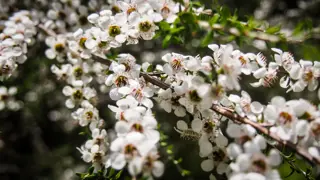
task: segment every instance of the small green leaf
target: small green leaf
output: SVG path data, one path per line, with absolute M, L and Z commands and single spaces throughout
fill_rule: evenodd
M 119 179 L 121 177 L 122 171 L 123 170 L 119 171 L 115 176 L 115 179 Z
M 93 174 L 94 168 L 95 167 L 91 166 L 88 171 L 88 172 L 90 175 Z
M 281 30 L 281 26 L 272 26 L 274 27 L 270 27 L 266 29 L 266 32 L 270 34 L 274 34 L 280 31 Z
M 162 47 L 165 48 L 167 48 L 169 46 L 172 35 L 170 34 L 166 35 L 166 36 L 163 41 L 162 43 Z
M 170 29 L 170 24 L 164 21 L 161 21 L 159 24 L 160 30 L 165 31 L 169 31 Z

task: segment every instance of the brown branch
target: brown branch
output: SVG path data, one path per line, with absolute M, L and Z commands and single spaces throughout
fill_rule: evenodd
M 277 142 L 276 148 L 277 147 L 280 151 L 283 147 L 287 147 L 294 151 L 297 154 L 301 156 L 307 160 L 310 164 L 316 164 L 320 165 L 320 159 L 314 157 L 310 154 L 304 149 L 288 141 L 283 140 L 278 136 L 274 134 L 271 134 L 269 130 L 262 124 L 257 123 L 250 120 L 248 118 L 242 117 L 234 113 L 233 112 L 233 111 L 223 107 L 219 105 L 213 105 L 211 109 L 217 113 L 226 117 L 232 120 L 233 121 L 244 124 L 249 124 L 261 133 L 267 136 Z M 145 78 L 145 80 L 161 88 L 166 89 L 170 88 L 170 85 L 167 84 L 161 81 L 146 74 L 141 75 Z

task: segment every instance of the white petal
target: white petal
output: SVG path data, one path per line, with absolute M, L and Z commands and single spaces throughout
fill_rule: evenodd
M 164 171 L 165 168 L 163 163 L 159 161 L 155 161 L 153 164 L 152 174 L 156 177 L 158 177 L 163 176 L 161 175 L 165 172 Z
M 130 128 L 129 124 L 127 122 L 123 121 L 118 121 L 115 126 L 115 131 L 120 134 L 125 134 L 129 132 Z
M 228 144 L 228 140 L 224 135 L 220 134 L 216 139 L 216 143 L 218 147 L 223 148 L 227 146 Z
M 191 124 L 191 127 L 193 131 L 200 132 L 202 129 L 202 125 L 203 127 L 202 122 L 200 119 L 194 119 Z
M 202 161 L 201 166 L 202 170 L 206 172 L 208 172 L 212 171 L 214 167 L 214 163 L 213 160 L 209 159 Z
M 140 173 L 142 170 L 143 163 L 143 159 L 141 157 L 137 157 L 132 160 L 130 162 L 128 166 L 128 170 L 131 175 L 131 176 L 135 176 L 139 174 L 140 174 Z
M 276 166 L 280 165 L 280 164 L 282 161 L 282 159 L 278 151 L 274 149 L 272 149 L 269 153 L 268 159 L 268 163 L 272 166 Z
M 188 126 L 186 122 L 182 120 L 179 120 L 177 123 L 177 128 L 181 130 L 185 130 L 188 129 Z
M 230 137 L 236 138 L 241 136 L 241 127 L 239 125 L 233 124 L 229 124 L 226 131 L 227 131 L 227 132 Z
M 308 125 L 310 124 L 305 120 L 299 120 L 296 125 L 296 132 L 298 136 L 303 136 L 307 135 L 307 134 L 309 130 Z
M 240 97 L 238 95 L 230 94 L 228 99 L 233 102 L 236 103 L 240 103 Z
M 255 101 L 251 103 L 250 106 L 252 112 L 256 114 L 258 114 L 262 113 L 264 108 L 262 107 L 264 106 L 260 105 L 262 104 L 256 101 Z
M 95 40 L 91 39 L 87 39 L 85 42 L 85 47 L 88 49 L 94 49 L 92 48 L 96 47 L 97 43 Z
M 117 170 L 119 170 L 123 169 L 126 164 L 126 162 L 124 154 L 118 154 L 115 158 L 111 163 L 112 167 L 113 168 Z

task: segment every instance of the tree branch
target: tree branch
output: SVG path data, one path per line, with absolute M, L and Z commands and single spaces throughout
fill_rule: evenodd
M 261 133 L 267 136 L 278 143 L 277 144 L 276 146 L 279 150 L 283 148 L 283 147 L 287 147 L 289 148 L 297 154 L 301 156 L 305 159 L 311 164 L 316 164 L 320 165 L 320 159 L 314 157 L 310 154 L 304 149 L 288 141 L 283 140 L 278 136 L 274 134 L 271 134 L 269 130 L 267 128 L 260 124 L 252 121 L 247 118 L 239 116 L 240 115 L 236 114 L 227 108 L 225 108 L 219 105 L 214 104 L 211 109 L 217 113 L 228 118 L 233 121 L 244 124 L 249 124 Z M 147 74 L 142 74 L 146 81 L 151 83 L 163 89 L 167 89 L 171 86 L 157 79 L 152 77 Z

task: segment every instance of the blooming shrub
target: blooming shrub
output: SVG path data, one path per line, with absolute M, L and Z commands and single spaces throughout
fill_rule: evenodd
M 0 36 L 0 76 L 4 83 L 12 78 L 16 78 L 22 64 L 36 59 L 28 59 L 28 53 L 43 53 L 52 64 L 49 68 L 62 86 L 61 91 L 65 97 L 63 101 L 69 114 L 83 130 L 88 140 L 78 147 L 82 159 L 92 167 L 86 172 L 78 172 L 80 179 L 120 179 L 123 171 L 133 179 L 152 179 L 161 177 L 165 172 L 166 163 L 159 149 L 166 148 L 166 137 L 160 128 L 164 120 L 159 120 L 154 113 L 160 108 L 176 116 L 176 126 L 170 128 L 184 140 L 194 141 L 198 146 L 198 153 L 191 156 L 199 156 L 203 160 L 199 165 L 203 171 L 208 172 L 208 179 L 255 180 L 272 180 L 285 178 L 278 173 L 278 168 L 283 161 L 289 163 L 292 170 L 301 173 L 307 178 L 312 179 L 316 173 L 316 169 L 320 164 L 320 111 L 312 99 L 295 98 L 287 99 L 279 95 L 272 97 L 269 103 L 260 102 L 251 96 L 252 89 L 261 87 L 266 95 L 271 88 L 280 85 L 287 93 L 308 92 L 317 92 L 319 98 L 320 63 L 316 61 L 297 59 L 291 53 L 273 46 L 260 52 L 240 50 L 241 46 L 236 44 L 236 38 L 245 38 L 251 41 L 272 45 L 281 41 L 288 43 L 301 40 L 299 36 L 283 34 L 273 27 L 263 26 L 250 21 L 242 22 L 224 8 L 208 9 L 198 2 L 165 0 L 126 0 L 105 2 L 101 0 L 81 1 L 58 0 L 54 1 L 41 1 L 40 7 L 30 5 L 30 9 L 17 11 L 4 21 Z M 25 107 L 15 96 L 18 88 L 2 86 L 0 90 L 0 109 L 18 110 Z M 137 47 L 150 42 L 162 43 L 161 54 L 141 52 L 142 58 L 129 53 L 128 47 Z M 102 110 L 112 112 L 115 122 L 111 132 L 104 126 L 112 120 L 100 118 Z M 171 44 L 190 50 L 190 45 L 203 48 L 200 54 L 187 54 L 174 47 L 168 48 Z M 300 168 L 295 162 L 295 156 L 306 160 L 314 170 Z M 106 94 L 114 102 L 99 108 L 99 102 L 105 99 Z M 215 40 L 216 36 L 232 38 L 224 44 L 218 44 Z M 182 176 L 188 175 L 188 171 L 179 166 Z M 157 55 L 161 61 L 152 63 Z M 180 162 L 169 156 L 177 166 Z M 37 42 L 47 46 L 36 46 Z M 293 154 L 287 155 L 287 149 Z

